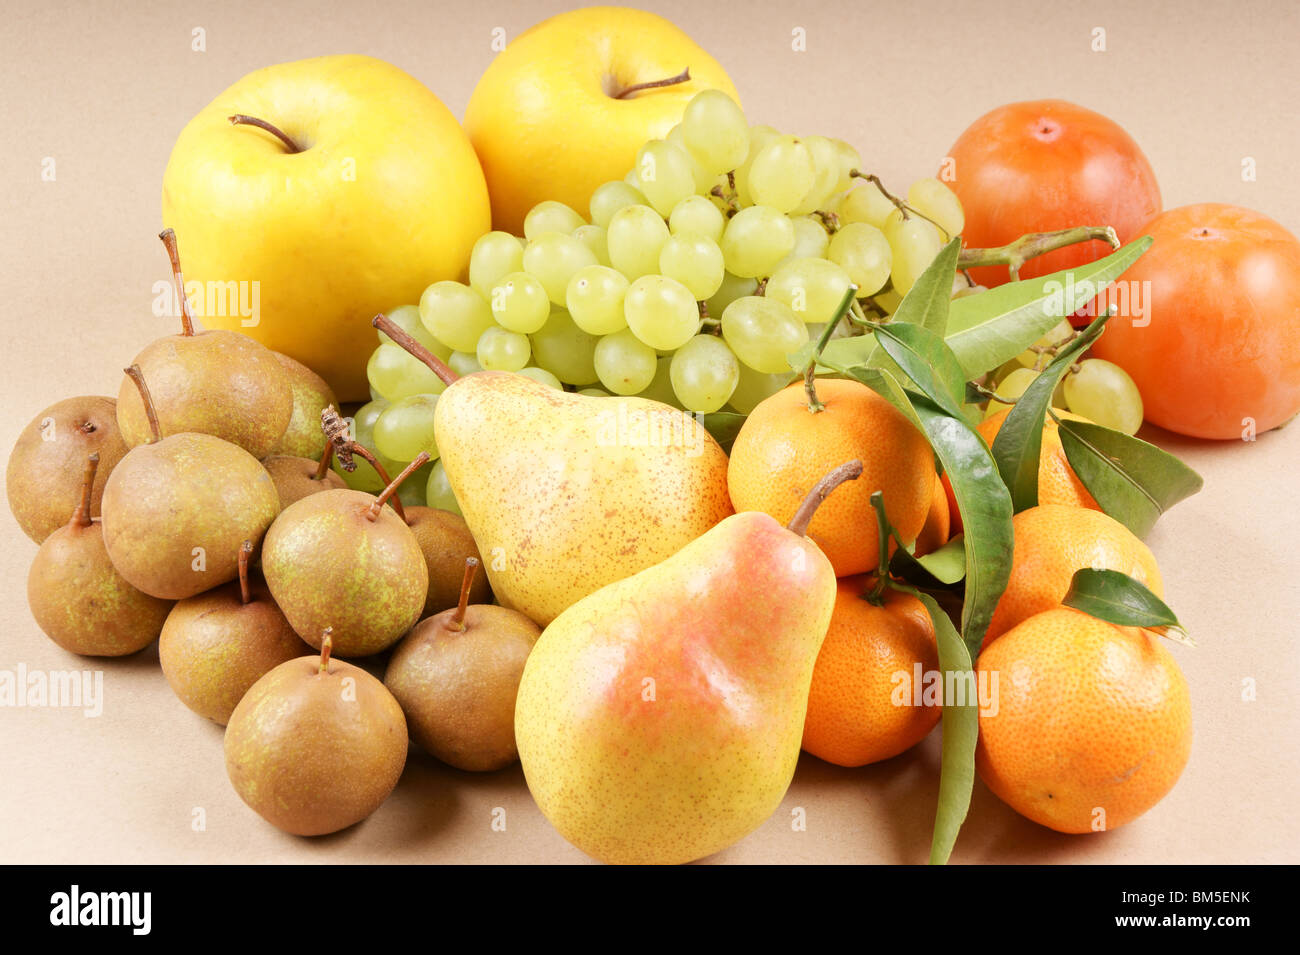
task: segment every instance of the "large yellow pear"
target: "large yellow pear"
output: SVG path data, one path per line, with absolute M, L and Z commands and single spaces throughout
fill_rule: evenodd
M 788 787 L 798 759 L 814 665 L 829 625 L 836 595 L 835 571 L 816 545 L 758 511 L 732 515 L 662 563 L 601 589 L 567 610 L 544 631 L 527 659 L 516 702 L 516 740 L 528 786 L 544 815 L 566 839 L 590 855 L 610 864 L 686 863 L 717 852 L 751 832 L 777 809 Z
M 342 401 L 367 399 L 366 362 L 377 343 L 369 321 L 377 312 L 415 301 L 432 281 L 463 278 L 474 241 L 491 225 L 486 185 L 472 147 L 453 115 L 427 87 L 395 66 L 363 55 L 324 56 L 267 67 L 244 76 L 195 116 L 180 134 L 163 177 L 163 223 L 177 232 L 189 294 L 205 327 L 237 329 L 304 364 L 322 376 Z M 237 113 L 265 121 L 283 132 L 300 151 L 294 152 L 271 131 L 229 121 Z
M 512 38 L 483 74 L 468 103 L 464 123 L 487 175 L 495 228 L 521 234 L 525 215 L 532 206 L 544 200 L 560 200 L 586 217 L 591 193 L 603 182 L 622 179 L 633 167 L 638 149 L 648 140 L 663 137 L 680 121 L 688 101 L 702 89 L 718 89 L 740 102 L 734 86 L 718 62 L 673 23 L 653 13 L 623 7 L 599 6 L 559 14 Z M 689 68 L 690 81 L 617 96 L 628 87 L 675 77 Z
M 440 397 L 435 410 L 435 436 L 445 473 L 481 554 L 497 600 L 543 626 L 584 596 L 660 562 L 732 513 L 726 482 L 727 457 L 695 417 L 657 402 L 636 398 L 592 397 L 558 391 L 519 374 L 480 371 L 452 383 Z

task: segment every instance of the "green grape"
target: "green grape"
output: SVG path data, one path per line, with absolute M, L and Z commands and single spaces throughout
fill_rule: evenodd
M 719 290 L 705 302 L 708 314 L 714 318 L 720 317 L 730 303 L 740 297 L 754 294 L 757 288 L 757 280 L 753 278 L 741 277 L 726 271 Z
M 765 288 L 765 296 L 784 303 L 805 323 L 826 323 L 833 317 L 840 302 L 852 283 L 849 274 L 841 266 L 821 258 L 801 258 L 783 265 L 772 274 Z
M 832 142 L 835 148 L 839 166 L 839 172 L 834 192 L 843 193 L 849 190 L 853 184 L 854 178 L 850 173 L 861 169 L 862 161 L 859 153 L 852 145 L 842 140 L 833 139 Z
M 524 269 L 540 281 L 552 303 L 563 306 L 568 282 L 578 270 L 587 266 L 599 264 L 596 256 L 587 245 L 574 236 L 551 232 L 546 233 L 531 241 L 524 251 Z
M 670 359 L 670 378 L 674 392 L 685 409 L 697 413 L 712 413 L 724 406 L 734 391 L 739 377 L 739 362 L 726 343 L 714 335 L 702 334 L 694 337 L 679 349 Z
M 681 126 L 679 123 L 671 129 L 665 138 L 667 142 L 671 143 L 680 148 L 690 161 L 695 194 L 707 195 L 714 184 L 720 182 L 720 177 L 716 174 L 710 172 L 689 149 L 683 137 Z
M 863 222 L 882 230 L 888 216 L 896 210 L 894 203 L 886 197 L 875 183 L 864 180 L 855 188 L 847 192 L 839 204 L 837 213 L 842 223 Z
M 664 350 L 674 350 L 685 344 L 699 330 L 700 318 L 698 306 L 690 291 L 678 281 L 661 275 L 646 275 L 631 283 L 627 291 L 624 304 L 624 312 L 628 326 L 638 339 L 653 348 Z
M 533 358 L 537 366 L 552 373 L 560 382 L 581 386 L 592 384 L 598 380 L 593 361 L 594 351 L 598 339 L 576 325 L 567 310 L 556 307 L 542 329 L 532 335 L 531 340 Z
M 421 322 L 418 305 L 403 305 L 389 310 L 385 314 L 391 321 L 422 345 L 444 361 L 451 354 L 451 349 L 436 339 Z M 387 344 L 396 344 L 386 333 L 378 331 L 379 342 Z
M 640 190 L 621 180 L 605 182 L 592 193 L 589 207 L 592 224 L 608 229 L 614 215 L 619 209 L 632 205 L 646 205 L 646 200 Z
M 580 395 L 591 397 L 610 397 L 611 393 L 602 388 L 594 387 L 586 387 L 588 388 L 579 389 L 576 393 Z
M 594 354 L 594 364 L 601 383 L 615 395 L 636 395 L 649 386 L 657 371 L 657 357 L 654 349 L 641 342 L 628 328 L 603 337 L 597 343 Z
M 547 232 L 572 233 L 586 223 L 580 214 L 562 202 L 551 200 L 546 200 L 537 204 L 526 214 L 524 222 L 524 236 L 530 241 Z
M 433 371 L 398 345 L 381 343 L 369 357 L 367 365 L 367 377 L 371 388 L 387 401 L 394 401 L 416 394 L 436 394 L 444 390 L 445 386 Z
M 758 153 L 749 167 L 747 181 L 749 194 L 754 205 L 767 206 L 781 213 L 793 212 L 809 193 L 817 179 L 812 152 L 804 142 L 792 136 L 782 136 L 766 144 Z
M 902 296 L 898 291 L 891 287 L 879 292 L 872 296 L 874 303 L 888 314 L 892 315 L 896 311 L 902 300 Z
M 657 272 L 660 251 L 670 235 L 668 227 L 663 218 L 652 208 L 642 205 L 634 205 L 617 210 L 610 222 L 607 232 L 607 246 L 611 266 L 619 271 L 630 281 Z
M 1015 367 L 997 386 L 994 393 L 997 397 L 1010 401 L 1018 400 L 1038 376 L 1038 372 L 1021 367 Z M 986 419 L 1010 407 L 1005 401 L 990 400 L 985 415 Z
M 1041 371 L 1054 357 L 1046 350 L 1054 348 L 1062 344 L 1071 338 L 1074 330 L 1068 320 L 1064 319 L 1034 342 L 1033 346 L 1020 354 L 1014 360 L 1020 367 L 1033 368 L 1037 365 Z
M 531 357 L 531 346 L 528 337 L 524 334 L 498 327 L 493 327 L 485 331 L 477 344 L 476 357 L 483 369 L 499 371 L 518 371 L 527 365 Z
M 485 298 L 470 287 L 454 281 L 440 281 L 429 286 L 422 295 L 419 308 L 424 326 L 440 341 L 457 351 L 473 351 L 481 333 L 493 324 L 492 312 Z
M 1131 435 L 1136 433 L 1143 421 L 1144 409 L 1140 392 L 1129 375 L 1119 366 L 1101 359 L 1085 359 L 1064 379 L 1064 397 L 1070 411 L 1103 426 Z
M 737 384 L 729 400 L 729 405 L 741 414 L 750 414 L 756 406 L 768 397 L 787 386 L 796 376 L 787 369 L 784 373 L 766 374 L 754 370 L 741 363 Z
M 683 147 L 661 139 L 648 141 L 637 153 L 635 165 L 639 189 L 645 195 L 648 202 L 662 217 L 666 217 L 680 200 L 695 193 L 696 187 L 692 159 Z
M 547 387 L 557 390 L 563 391 L 563 385 L 557 377 L 550 372 L 538 367 L 533 366 L 529 366 L 515 373 L 531 379 Z
M 476 353 L 453 352 L 446 361 L 449 367 L 461 378 L 484 370 L 477 360 Z
M 937 226 L 917 215 L 904 216 L 903 211 L 896 209 L 887 219 L 882 231 L 890 246 L 892 255 L 891 278 L 894 289 L 905 296 L 916 280 L 945 244 Z
M 573 236 L 583 242 L 595 255 L 598 263 L 602 265 L 609 265 L 607 242 L 607 233 L 605 228 L 594 225 L 583 225 L 573 231 Z
M 799 216 L 790 218 L 796 235 L 794 245 L 782 264 L 801 258 L 826 258 L 830 237 L 821 221 L 811 216 Z
M 706 300 L 719 290 L 725 272 L 723 256 L 719 246 L 710 238 L 694 235 L 672 236 L 665 242 L 660 254 L 659 265 L 661 274 L 679 282 L 687 288 L 696 301 Z
M 947 185 L 935 178 L 923 178 L 912 183 L 908 190 L 906 202 L 914 210 L 937 224 L 945 234 L 945 241 L 961 234 L 964 227 L 964 212 L 957 196 Z
M 441 460 L 436 460 L 432 465 L 426 485 L 426 506 L 451 512 L 457 514 L 462 514 L 461 509 L 450 486 Z
M 685 198 L 674 207 L 668 221 L 671 235 L 699 235 L 710 239 L 716 243 L 720 241 L 726 224 L 726 218 L 720 209 L 708 198 L 698 195 L 694 195 Z
M 763 296 L 747 296 L 736 300 L 724 311 L 721 320 L 722 336 L 740 361 L 757 371 L 773 374 L 789 370 L 787 356 L 799 350 L 809 341 L 807 328 L 787 305 Z
M 795 237 L 794 227 L 790 219 L 775 209 L 764 205 L 756 205 L 740 210 L 727 224 L 721 245 L 727 270 L 738 276 L 755 278 L 766 277 L 793 249 Z
M 494 231 L 485 234 L 476 242 L 471 253 L 469 268 L 469 284 L 486 299 L 491 289 L 504 275 L 522 270 L 523 242 L 507 232 Z
M 749 191 L 749 174 L 754 160 L 766 145 L 782 136 L 780 132 L 771 126 L 763 125 L 751 126 L 749 133 L 749 143 L 745 161 L 735 171 L 736 190 L 742 207 L 752 205 L 753 201 Z
M 350 436 L 352 440 L 375 453 L 373 433 L 374 425 L 378 418 L 389 405 L 387 401 L 376 399 L 362 406 L 350 418 Z M 369 462 L 358 455 L 353 457 L 356 468 L 350 472 L 345 470 L 336 457 L 333 462 L 332 467 L 343 479 L 350 488 L 376 494 L 386 485 Z M 381 464 L 389 471 L 388 464 L 394 463 L 381 460 Z
M 889 279 L 893 262 L 893 253 L 890 243 L 879 229 L 872 225 L 862 222 L 854 222 L 846 225 L 836 232 L 829 242 L 827 257 L 846 272 L 850 280 L 858 289 L 858 298 L 873 295 L 881 289 Z
M 839 155 L 832 140 L 819 136 L 809 136 L 802 139 L 811 156 L 815 174 L 813 183 L 793 212 L 799 215 L 805 215 L 814 211 L 824 209 L 834 195 L 840 174 Z
M 639 397 L 659 402 L 674 408 L 682 408 L 671 385 L 671 357 L 660 357 L 657 361 L 657 367 L 655 375 L 649 386 L 639 393 Z
M 624 313 L 624 300 L 629 284 L 628 279 L 616 269 L 602 265 L 594 265 L 583 268 L 573 275 L 566 292 L 566 304 L 571 317 L 580 329 L 592 335 L 607 335 L 626 327 Z
M 392 403 L 379 415 L 374 424 L 374 439 L 376 452 L 399 462 L 410 462 L 423 452 L 429 453 L 431 458 L 437 458 L 439 454 L 434 437 L 434 417 L 438 395 L 411 395 Z
M 734 170 L 744 162 L 748 154 L 750 133 L 743 111 L 727 94 L 717 90 L 705 90 L 693 97 L 686 107 L 680 124 L 682 136 L 686 146 L 702 165 L 711 173 L 718 174 Z
M 501 327 L 510 331 L 530 335 L 544 325 L 551 311 L 550 300 L 540 280 L 528 273 L 520 271 L 505 275 L 491 291 L 489 298 L 492 315 Z

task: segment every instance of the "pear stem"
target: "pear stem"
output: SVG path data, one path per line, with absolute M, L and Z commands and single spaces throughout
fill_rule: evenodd
M 333 454 L 333 446 L 332 442 L 327 441 L 317 469 L 312 480 L 323 481 L 329 469 Z
M 138 363 L 123 370 L 134 382 L 140 394 L 152 435 L 152 440 L 148 443 L 155 443 L 162 440 L 161 428 L 155 407 L 149 389 Z
M 295 154 L 303 152 L 302 148 L 284 132 L 269 122 L 256 117 L 243 114 L 237 114 L 227 117 L 232 125 L 250 125 L 270 133 L 278 138 L 286 147 L 290 154 Z
M 666 87 L 681 84 L 690 81 L 689 66 L 680 73 L 674 76 L 663 79 L 631 85 L 612 95 L 612 98 L 620 100 L 625 99 L 635 93 L 646 90 Z
M 241 545 L 238 557 L 238 577 L 240 589 L 241 603 L 246 605 L 252 602 L 252 597 L 249 579 L 249 565 L 254 544 L 249 540 L 245 540 Z
M 470 592 L 480 561 L 474 557 L 467 557 L 466 564 L 458 603 L 455 613 L 447 623 L 445 628 L 458 632 L 462 632 L 466 629 L 464 622 L 468 606 Z
M 69 521 L 69 526 L 88 527 L 93 523 L 91 517 L 93 486 L 100 458 L 98 452 L 91 452 L 84 467 L 81 491 L 81 497 Z
M 322 633 L 321 653 L 320 662 L 319 673 L 323 674 L 328 673 L 328 667 L 332 650 L 332 627 L 327 626 Z
M 195 336 L 195 327 L 190 304 L 185 289 L 174 230 L 166 227 L 159 235 L 166 248 L 172 268 L 174 281 L 181 304 L 183 333 L 187 337 Z
M 806 536 L 807 529 L 816 510 L 829 494 L 842 483 L 856 479 L 862 474 L 863 465 L 860 459 L 854 459 L 837 467 L 823 477 L 812 489 L 805 498 L 787 527 L 793 533 L 801 537 Z
M 372 320 L 371 325 L 388 335 L 393 341 L 430 368 L 445 385 L 452 385 L 459 377 L 449 366 L 401 328 L 380 312 Z
M 412 461 L 391 481 L 387 485 L 376 498 L 367 512 L 367 518 L 372 522 L 376 521 L 385 502 L 391 498 L 394 507 L 404 524 L 408 522 L 399 498 L 393 496 L 398 488 L 409 475 L 430 460 L 429 452 L 422 452 Z

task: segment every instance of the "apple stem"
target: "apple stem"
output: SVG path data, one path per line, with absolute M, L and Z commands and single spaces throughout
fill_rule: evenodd
M 152 435 L 152 440 L 148 443 L 156 443 L 162 439 L 161 428 L 155 407 L 149 389 L 138 363 L 123 370 L 134 382 L 140 394 Z
M 278 138 L 286 147 L 290 154 L 295 154 L 303 152 L 302 148 L 284 132 L 269 122 L 261 119 L 243 114 L 237 114 L 227 117 L 232 125 L 250 125 L 270 133 Z
M 862 474 L 863 465 L 860 459 L 854 459 L 837 467 L 823 477 L 810 491 L 801 504 L 787 527 L 791 532 L 801 537 L 806 536 L 807 529 L 816 510 L 829 494 L 842 483 L 856 479 Z
M 440 359 L 381 312 L 372 319 L 371 325 L 388 335 L 393 341 L 430 368 L 443 383 L 449 386 L 458 380 L 459 376 Z
M 91 517 L 93 486 L 100 458 L 98 452 L 91 452 L 84 467 L 80 499 L 69 521 L 70 526 L 89 527 L 92 523 Z
M 1029 233 L 1004 246 L 986 249 L 963 249 L 959 255 L 958 268 L 963 270 L 982 266 L 1007 265 L 1011 280 L 1018 281 L 1020 268 L 1030 259 L 1070 245 L 1094 240 L 1105 241 L 1115 250 L 1121 245 L 1114 228 L 1084 226 L 1074 228 L 1041 233 Z
M 252 602 L 252 597 L 249 579 L 249 565 L 254 544 L 249 540 L 244 540 L 241 545 L 238 556 L 238 578 L 240 587 L 241 603 L 246 605 Z
M 191 307 L 185 289 L 174 229 L 166 228 L 158 235 L 164 244 L 168 254 L 178 295 L 181 302 L 183 334 L 188 337 L 195 336 L 195 327 Z
M 614 94 L 612 98 L 622 100 L 638 92 L 650 89 L 661 88 L 681 84 L 690 81 L 689 66 L 680 73 L 674 76 L 664 79 L 631 85 Z
M 328 672 L 328 667 L 332 650 L 332 627 L 327 625 L 322 632 L 321 652 L 319 673 L 324 674 Z
M 323 481 L 329 469 L 333 454 L 333 442 L 327 441 L 316 471 L 313 480 L 319 481 Z
M 467 557 L 466 564 L 458 604 L 455 613 L 447 623 L 447 629 L 459 632 L 463 632 L 466 628 L 464 622 L 468 606 L 470 592 L 480 563 L 476 557 Z
M 387 485 L 376 498 L 367 513 L 368 519 L 372 522 L 376 521 L 385 502 L 391 498 L 394 508 L 404 523 L 408 523 L 399 498 L 393 496 L 398 488 L 409 475 L 429 461 L 430 457 L 429 452 L 422 452 L 412 461 L 391 481 Z

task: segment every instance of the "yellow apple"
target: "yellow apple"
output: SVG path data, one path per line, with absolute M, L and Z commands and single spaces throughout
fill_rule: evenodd
M 177 233 L 188 290 L 205 327 L 236 329 L 304 364 L 324 378 L 342 401 L 367 400 L 366 360 L 378 343 L 369 321 L 379 311 L 417 300 L 426 286 L 441 279 L 463 279 L 474 241 L 491 226 L 486 183 L 471 145 L 451 111 L 421 82 L 388 63 L 362 55 L 320 57 L 272 66 L 246 75 L 203 109 L 182 131 L 165 170 L 162 201 L 163 222 Z M 230 121 L 235 114 L 255 118 L 282 132 L 297 152 L 266 128 Z
M 487 176 L 494 227 L 520 235 L 525 214 L 536 202 L 558 199 L 586 216 L 591 193 L 605 181 L 622 179 L 633 166 L 638 148 L 651 138 L 663 138 L 680 119 L 689 100 L 704 88 L 718 88 L 739 102 L 734 86 L 718 62 L 671 22 L 652 13 L 622 7 L 591 7 L 554 16 L 513 39 L 491 64 L 472 93 L 464 123 Z M 677 76 L 689 69 L 690 81 L 662 87 L 645 89 L 619 97 L 628 88 Z

